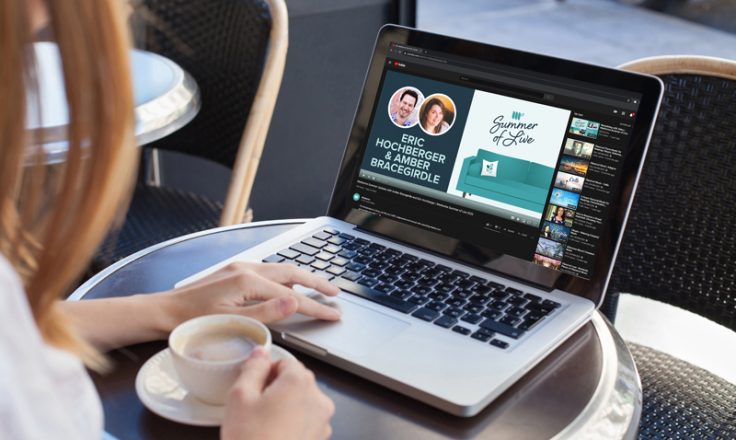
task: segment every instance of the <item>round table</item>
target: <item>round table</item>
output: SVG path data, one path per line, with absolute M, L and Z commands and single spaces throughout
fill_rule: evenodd
M 438 438 L 632 438 L 636 435 L 641 409 L 641 387 L 632 357 L 623 341 L 604 317 L 596 312 L 594 318 L 474 418 L 462 418 L 453 416 L 300 353 L 293 353 L 315 372 L 320 387 L 334 400 L 337 410 L 333 421 L 334 439 Z M 100 298 L 166 290 L 182 279 L 293 227 L 305 220 L 286 220 L 254 223 L 213 229 L 177 238 L 145 249 L 111 266 L 87 281 L 70 296 L 70 300 Z M 134 387 L 136 373 L 147 359 L 167 346 L 164 340 L 124 348 L 111 353 L 117 368 L 106 376 L 93 376 L 104 405 L 106 431 L 114 436 L 126 439 L 217 438 L 219 429 L 188 426 L 166 420 L 147 410 L 137 397 Z
M 131 50 L 131 68 L 133 79 L 135 107 L 135 134 L 138 145 L 144 145 L 172 133 L 188 123 L 195 117 L 200 107 L 199 91 L 193 78 L 173 61 L 156 54 L 139 50 Z M 38 42 L 33 44 L 38 70 L 38 81 L 40 110 L 35 99 L 29 99 L 26 120 L 27 131 L 33 132 L 40 130 L 47 163 L 52 164 L 63 162 L 68 149 L 67 140 L 68 111 L 64 87 L 62 66 L 58 47 L 55 43 L 45 42 Z

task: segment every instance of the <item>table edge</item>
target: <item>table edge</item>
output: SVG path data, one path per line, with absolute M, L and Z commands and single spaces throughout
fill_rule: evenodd
M 292 224 L 296 225 L 304 223 L 311 218 L 296 219 L 270 220 L 254 222 L 246 224 L 238 224 L 213 228 L 181 236 L 147 247 L 116 262 L 94 275 L 73 291 L 66 299 L 74 301 L 83 299 L 86 294 L 106 278 L 121 268 L 134 261 L 163 248 L 191 239 L 212 234 L 236 229 L 253 228 L 284 225 Z

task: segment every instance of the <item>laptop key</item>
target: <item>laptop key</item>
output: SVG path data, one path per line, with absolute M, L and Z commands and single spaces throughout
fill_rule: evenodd
M 310 266 L 318 270 L 324 270 L 330 267 L 330 264 L 324 261 L 320 260 L 315 260 Z
M 444 328 L 449 328 L 457 324 L 457 319 L 447 315 L 445 315 L 434 321 L 434 324 Z
M 447 315 L 452 317 L 455 318 L 459 318 L 467 313 L 463 310 L 455 307 L 451 307 L 443 311 L 443 315 Z
M 356 295 L 360 297 L 377 303 L 403 313 L 409 313 L 416 309 L 419 305 L 404 301 L 400 299 L 377 291 L 369 287 L 352 282 L 344 278 L 336 278 L 331 282 L 342 290 Z
M 303 243 L 296 243 L 289 248 L 293 250 L 310 256 L 313 256 L 320 252 L 317 248 L 307 245 Z
M 453 330 L 453 331 L 467 336 L 468 335 L 471 333 L 471 330 L 465 327 L 464 327 L 457 325 L 451 329 Z
M 493 334 L 494 333 L 482 332 L 480 330 L 475 332 L 471 335 L 471 338 L 484 342 L 486 342 L 492 338 Z
M 348 242 L 342 246 L 342 248 L 347 250 L 356 251 L 362 247 L 362 246 L 356 243 L 352 242 Z
M 315 257 L 320 260 L 324 261 L 328 261 L 333 259 L 336 257 L 332 254 L 327 252 L 321 252 L 317 254 L 316 253 Z
M 366 269 L 362 271 L 363 275 L 372 278 L 376 278 L 381 274 L 380 270 L 370 268 L 366 268 Z
M 522 323 L 518 325 L 518 328 L 524 331 L 530 330 L 532 328 L 538 323 L 541 321 L 539 320 L 531 320 L 527 319 L 522 322 Z
M 518 323 L 522 321 L 518 318 L 508 315 L 499 320 L 500 323 L 505 324 L 510 326 L 514 326 L 518 324 Z
M 513 296 L 513 297 L 507 300 L 507 302 L 515 306 L 522 306 L 528 303 L 529 302 L 526 298 L 519 296 Z
M 474 303 L 470 303 L 464 307 L 468 312 L 473 313 L 475 314 L 480 313 L 485 309 L 482 305 L 472 304 Z
M 396 289 L 393 285 L 386 283 L 380 283 L 374 287 L 376 291 L 377 290 L 383 293 L 388 294 L 389 294 L 396 290 Z
M 541 301 L 541 297 L 538 296 L 530 293 L 528 293 L 524 295 L 524 298 L 528 299 L 530 302 L 534 302 L 537 303 Z
M 516 295 L 520 295 L 524 293 L 522 291 L 511 287 L 508 287 L 504 290 L 507 292 Z
M 482 316 L 486 318 L 495 319 L 501 316 L 503 314 L 502 313 L 496 310 L 492 309 L 485 309 L 481 314 Z
M 378 280 L 377 280 L 373 278 L 364 277 L 359 280 L 358 279 L 358 283 L 364 286 L 371 287 L 372 287 L 378 283 Z
M 343 249 L 339 246 L 332 244 L 328 244 L 328 245 L 321 249 L 325 250 L 324 251 L 336 254 L 342 251 Z
M 493 281 L 489 281 L 487 282 L 487 286 L 488 286 L 495 289 L 503 290 L 505 287 L 504 285 Z
M 405 300 L 411 296 L 411 292 L 404 290 L 397 290 L 389 294 L 400 299 Z
M 437 311 L 426 308 L 422 308 L 411 314 L 416 317 L 425 321 L 431 322 L 435 319 L 440 315 Z
M 332 236 L 333 235 L 326 232 L 322 231 L 313 235 L 313 238 L 320 240 L 325 241 L 332 237 Z
M 339 237 L 333 237 L 327 240 L 328 243 L 339 246 L 342 245 L 348 241 L 348 240 L 345 239 L 338 236 Z
M 462 317 L 461 320 L 464 321 L 468 322 L 472 324 L 476 324 L 483 319 L 481 316 L 476 314 L 471 313 Z
M 527 310 L 521 307 L 515 307 L 510 309 L 506 312 L 507 314 L 518 318 L 523 316 L 527 314 Z
M 351 259 L 355 257 L 357 254 L 357 252 L 352 250 L 343 250 L 337 254 L 342 257 L 347 259 Z
M 285 249 L 277 253 L 280 255 L 288 259 L 293 259 L 299 256 L 300 255 L 297 251 L 290 249 Z
M 406 280 L 399 280 L 394 282 L 394 284 L 397 288 L 405 290 L 410 290 L 415 284 L 414 282 Z
M 323 232 L 325 232 L 332 235 L 336 235 L 339 234 L 339 231 L 333 228 L 329 227 L 323 229 Z
M 378 276 L 379 280 L 383 282 L 393 284 L 398 288 L 405 289 L 409 287 L 402 287 L 398 285 L 398 277 L 385 274 Z
M 358 263 L 353 262 L 346 265 L 346 269 L 357 272 L 359 272 L 365 269 L 365 265 Z
M 490 344 L 502 349 L 504 349 L 508 348 L 509 344 L 506 342 L 502 341 L 498 339 L 495 339 L 491 340 Z
M 561 306 L 561 304 L 551 300 L 545 299 L 547 300 L 542 301 L 542 305 L 554 308 L 557 308 Z
M 340 266 L 344 266 L 350 262 L 348 259 L 338 256 L 330 260 L 330 263 L 334 265 Z
M 343 275 L 346 271 L 344 268 L 337 266 L 333 266 L 335 265 L 329 267 L 326 271 L 331 274 L 337 276 Z M 360 274 L 356 274 L 358 278 L 359 276 L 360 278 Z
M 266 263 L 279 263 L 285 260 L 285 258 L 284 257 L 277 254 L 274 254 L 270 256 L 263 259 L 262 261 Z
M 352 271 L 348 271 L 341 275 L 342 278 L 344 278 L 349 281 L 357 281 L 362 275 L 359 273 Z
M 439 312 L 447 308 L 447 305 L 439 301 L 431 301 L 426 307 Z
M 414 304 L 421 305 L 423 305 L 430 301 L 430 299 L 424 296 L 420 295 L 413 295 L 412 297 L 408 299 L 408 301 Z
M 346 233 L 341 233 L 340 232 L 339 237 L 348 241 L 354 240 L 355 238 L 354 236 Z
M 315 261 L 315 258 L 307 255 L 302 255 L 294 260 L 301 264 L 308 265 Z
M 311 237 L 301 241 L 303 242 L 301 243 L 320 249 L 326 246 L 327 242 L 323 240 L 316 239 L 316 238 Z
M 496 321 L 492 319 L 487 319 L 480 323 L 480 327 L 484 328 L 493 332 L 496 332 L 509 337 L 516 339 L 522 335 L 523 331 L 519 329 L 503 323 Z

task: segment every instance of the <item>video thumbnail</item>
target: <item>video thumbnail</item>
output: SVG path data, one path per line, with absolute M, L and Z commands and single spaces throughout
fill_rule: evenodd
M 600 122 L 595 122 L 579 118 L 573 118 L 571 124 L 569 131 L 572 134 L 593 138 L 597 138 L 600 126 Z
M 579 193 L 582 191 L 583 184 L 585 180 L 583 177 L 559 171 L 557 174 L 554 185 L 556 187 L 568 190 Z
M 564 154 L 578 157 L 584 159 L 589 160 L 591 159 L 593 150 L 595 146 L 593 143 L 589 143 L 578 140 L 568 138 L 565 145 L 564 150 Z
M 536 253 L 558 260 L 561 260 L 564 254 L 564 245 L 560 243 L 544 238 L 540 238 L 537 244 L 536 249 Z
M 568 241 L 570 233 L 570 228 L 565 226 L 561 224 L 556 224 L 546 220 L 543 224 L 541 231 L 541 237 L 551 239 L 561 243 L 565 243 Z
M 562 224 L 568 227 L 571 227 L 575 216 L 575 211 L 561 206 L 551 204 L 548 205 L 543 218 L 545 221 L 549 221 L 556 224 Z
M 553 188 L 551 197 L 550 198 L 550 203 L 567 208 L 572 209 L 577 209 L 578 203 L 579 203 L 580 195 L 576 193 L 571 192 L 556 188 Z
M 559 169 L 565 172 L 577 174 L 581 176 L 585 176 L 588 170 L 589 162 L 580 158 L 575 158 L 577 157 L 563 155 L 560 161 Z
M 535 254 L 533 261 L 534 263 L 551 269 L 558 270 L 561 264 L 561 261 L 550 258 L 539 254 Z

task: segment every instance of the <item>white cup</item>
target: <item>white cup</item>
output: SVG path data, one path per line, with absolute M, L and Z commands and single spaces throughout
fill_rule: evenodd
M 251 349 L 260 344 L 269 352 L 272 340 L 270 333 L 264 324 L 254 319 L 238 315 L 221 314 L 219 315 L 207 315 L 189 320 L 177 326 L 171 333 L 168 340 L 174 366 L 183 386 L 195 397 L 208 404 L 223 405 L 228 391 L 239 376 L 243 362 L 249 357 Z

